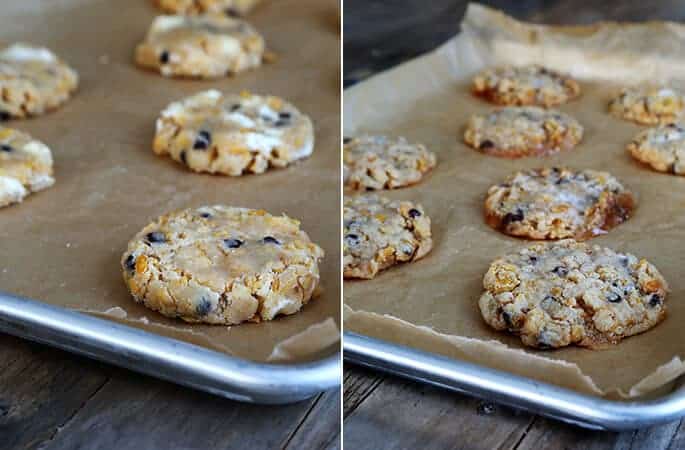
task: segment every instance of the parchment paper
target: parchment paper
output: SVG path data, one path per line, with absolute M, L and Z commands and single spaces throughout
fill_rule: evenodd
M 338 9 L 336 0 L 267 0 L 247 18 L 264 34 L 268 47 L 279 56 L 276 62 L 232 78 L 210 81 L 166 79 L 155 73 L 138 69 L 133 62 L 134 47 L 144 36 L 157 11 L 149 0 L 29 0 L 3 3 L 0 9 L 0 42 L 26 41 L 49 47 L 80 72 L 80 89 L 62 109 L 36 119 L 12 122 L 8 125 L 28 132 L 51 146 L 56 163 L 56 186 L 29 198 L 22 204 L 0 210 L 0 289 L 57 305 L 101 314 L 158 333 L 257 361 L 267 361 L 281 341 L 287 340 L 286 352 L 276 352 L 279 363 L 317 358 L 338 349 L 331 337 L 339 334 L 339 184 L 340 97 Z M 302 221 L 302 228 L 327 252 L 322 264 L 322 294 L 298 314 L 269 322 L 228 327 L 195 325 L 168 319 L 133 302 L 122 280 L 119 260 L 131 236 L 164 211 L 216 203 L 264 209 L 275 214 L 285 213 Z M 210 87 L 236 93 L 244 89 L 286 97 L 314 120 L 317 143 L 312 157 L 287 169 L 236 178 L 195 174 L 166 158 L 154 156 L 151 149 L 156 116 L 168 103 Z
M 653 172 L 630 159 L 624 147 L 642 127 L 607 115 L 607 103 L 623 84 L 659 78 L 671 78 L 681 88 L 685 79 L 685 26 L 670 23 L 626 24 L 602 24 L 586 27 L 554 27 L 524 24 L 482 6 L 470 5 L 462 26 L 462 33 L 431 53 L 372 78 L 344 92 L 344 134 L 352 136 L 362 131 L 401 135 L 425 144 L 439 155 L 437 168 L 419 185 L 382 194 L 392 198 L 418 200 L 433 220 L 434 248 L 424 260 L 388 270 L 372 281 L 345 281 L 344 290 L 346 329 L 523 375 L 592 394 L 611 397 L 633 397 L 669 388 L 668 384 L 684 371 L 685 342 L 682 324 L 685 319 L 685 279 L 682 275 L 685 228 L 685 178 Z M 592 242 L 652 260 L 669 282 L 673 291 L 668 298 L 669 317 L 653 330 L 603 350 L 569 348 L 553 351 L 525 350 L 518 338 L 488 328 L 481 317 L 476 303 L 482 291 L 482 278 L 493 258 L 530 244 L 523 240 L 508 237 L 485 225 L 482 206 L 487 188 L 519 169 L 555 165 L 611 171 L 637 194 L 639 203 L 633 219 Z M 462 144 L 463 128 L 471 114 L 487 112 L 494 107 L 469 95 L 471 77 L 486 66 L 510 63 L 525 64 L 535 62 L 579 76 L 584 91 L 581 99 L 560 107 L 585 125 L 585 138 L 576 149 L 549 158 L 506 160 L 484 155 Z

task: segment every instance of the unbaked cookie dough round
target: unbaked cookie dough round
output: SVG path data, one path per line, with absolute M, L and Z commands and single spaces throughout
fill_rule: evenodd
M 506 107 L 484 115 L 473 115 L 469 121 L 464 136 L 464 140 L 468 145 L 489 155 L 507 158 L 517 158 L 527 156 L 543 156 L 574 148 L 581 140 L 583 136 L 583 128 L 577 120 L 570 116 L 555 110 L 548 110 L 537 107 Z
M 55 181 L 53 177 L 53 161 L 51 151 L 46 145 L 27 134 L 13 129 L 0 127 L 0 208 L 9 205 L 20 202 L 31 193 L 43 190 L 53 185 Z
M 293 105 L 278 97 L 256 95 L 246 92 L 239 94 L 224 94 L 215 90 L 208 90 L 171 104 L 162 113 L 157 121 L 153 149 L 156 154 L 170 156 L 193 171 L 236 176 L 248 173 L 263 173 L 270 167 L 282 168 L 311 155 L 314 144 L 314 135 L 312 121 Z
M 294 314 L 311 300 L 319 283 L 319 263 L 324 253 L 300 228 L 299 222 L 286 216 L 274 216 L 261 210 L 216 205 L 178 211 L 162 216 L 144 228 L 131 241 L 121 260 L 124 279 L 135 301 L 168 317 L 211 324 L 238 324 L 246 321 L 257 322 L 274 319 L 278 315 Z
M 622 339 L 648 330 L 663 320 L 666 314 L 665 300 L 668 290 L 667 283 L 657 269 L 647 261 L 626 253 L 620 253 L 604 247 L 592 246 L 569 239 L 550 244 L 537 244 L 497 259 L 490 266 L 483 279 L 484 291 L 479 301 L 479 308 L 486 323 L 497 330 L 505 330 L 518 335 L 526 346 L 538 348 L 556 348 L 574 345 L 593 348 L 601 345 L 618 343 Z
M 213 15 L 190 16 L 172 15 L 170 16 L 158 16 L 153 22 L 144 41 L 137 46 L 135 53 L 136 62 L 143 67 L 159 71 L 164 76 L 215 78 L 237 74 L 261 65 L 265 46 L 263 37 L 247 22 L 227 16 Z
M 436 156 L 422 145 L 410 143 L 402 137 L 394 138 L 383 136 L 362 135 L 357 137 L 344 139 L 343 160 L 343 171 L 345 184 L 352 189 L 361 190 L 374 190 L 399 188 L 417 183 L 436 165 Z
M 530 65 L 526 66 L 510 66 L 484 70 L 473 79 L 473 93 L 492 103 L 507 106 L 519 106 L 534 105 L 548 107 L 562 104 L 576 98 L 580 95 L 580 86 L 575 80 L 558 72 L 551 70 L 539 65 Z
M 421 206 L 409 201 L 395 201 L 371 194 L 346 198 L 344 202 L 343 270 L 345 278 L 353 278 L 372 279 L 381 271 L 397 264 L 414 261 L 423 257 L 432 249 L 431 226 L 430 219 Z
M 14 118 L 24 118 L 43 114 L 58 107 L 67 101 L 78 86 L 78 76 L 76 72 L 49 50 L 45 48 L 22 43 L 17 43 L 0 50 L 0 88 L 3 94 L 0 98 L 0 121 L 5 121 Z
M 520 171 L 507 178 L 504 182 L 493 186 L 489 189 L 485 203 L 486 221 L 494 228 L 512 236 L 551 240 L 571 237 L 580 240 L 607 233 L 610 229 L 624 222 L 631 216 L 636 204 L 633 194 L 609 173 L 591 170 L 572 170 L 564 168 L 546 168 Z

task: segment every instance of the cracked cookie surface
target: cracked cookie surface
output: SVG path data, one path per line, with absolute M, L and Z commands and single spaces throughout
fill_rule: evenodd
M 485 70 L 474 78 L 472 87 L 474 94 L 496 104 L 508 106 L 519 106 L 534 105 L 548 107 L 565 103 L 572 99 L 577 98 L 580 94 L 580 86 L 575 80 L 558 72 L 536 65 L 527 66 L 511 66 Z
M 409 201 L 394 201 L 375 195 L 362 195 L 344 199 L 343 265 L 345 278 L 353 278 L 372 279 L 382 270 L 399 263 L 414 261 L 426 255 L 432 249 L 431 226 L 430 220 L 421 206 Z
M 27 134 L 13 129 L 0 127 L 0 208 L 12 204 L 21 202 L 24 198 L 32 193 L 45 189 L 53 185 L 55 181 L 53 177 L 53 161 L 51 151 L 46 145 Z
M 537 244 L 495 260 L 483 278 L 484 291 L 479 300 L 479 308 L 486 323 L 497 330 L 506 330 L 519 336 L 525 345 L 538 348 L 557 348 L 572 345 L 594 348 L 602 345 L 618 343 L 621 339 L 649 330 L 665 318 L 668 285 L 657 269 L 649 262 L 629 254 L 618 253 L 610 249 L 576 242 L 570 239 L 551 244 Z
M 156 133 L 152 149 L 158 155 L 168 155 L 194 171 L 237 176 L 248 173 L 263 173 L 270 167 L 283 168 L 297 160 L 311 156 L 314 144 L 314 135 L 312 121 L 293 105 L 278 97 L 254 95 L 246 92 L 239 94 L 225 94 L 210 89 L 169 105 L 162 113 L 156 124 Z
M 484 115 L 475 115 L 470 118 L 465 131 L 464 140 L 468 145 L 489 155 L 508 158 L 517 158 L 527 156 L 542 156 L 572 149 L 581 141 L 583 134 L 583 128 L 578 121 L 568 115 L 555 110 L 548 110 L 537 107 L 506 107 Z
M 365 135 L 345 139 L 343 154 L 343 171 L 345 184 L 352 189 L 365 190 L 393 189 L 418 183 L 436 164 L 436 156 L 422 145 L 410 143 L 402 137 L 394 138 L 383 136 L 376 136 Z
M 663 86 L 665 87 L 634 87 L 625 89 L 609 103 L 609 111 L 614 115 L 623 119 L 646 125 L 667 124 L 675 122 L 682 117 L 685 106 L 685 97 L 681 91 Z
M 678 175 L 685 175 L 685 128 L 680 124 L 669 124 L 669 125 L 652 128 L 642 131 L 628 144 L 627 149 L 632 156 L 637 160 L 648 165 L 656 171 Z
M 184 210 L 162 216 L 147 226 L 132 239 L 121 259 L 124 279 L 134 299 L 149 308 L 169 317 L 177 317 L 189 322 L 200 322 L 212 324 L 237 324 L 247 321 L 256 322 L 273 319 L 280 314 L 294 314 L 310 301 L 319 283 L 319 263 L 324 251 L 311 241 L 305 232 L 301 230 L 298 221 L 285 216 L 272 216 L 265 211 L 217 205 Z
M 143 42 L 137 46 L 135 53 L 136 62 L 142 67 L 156 70 L 164 76 L 175 77 L 214 78 L 237 74 L 261 65 L 265 45 L 262 36 L 247 22 L 226 16 L 214 15 L 188 16 L 174 15 L 156 17 Z
M 78 86 L 78 76 L 76 72 L 49 50 L 45 48 L 22 43 L 16 43 L 0 51 L 0 84 L 3 94 L 0 100 L 0 120 L 8 120 L 12 118 L 24 118 L 43 114 L 56 108 L 67 101 Z
M 161 9 L 169 13 L 193 15 L 207 13 L 219 13 L 231 16 L 240 15 L 244 15 L 258 4 L 260 0 L 154 0 L 154 3 Z
M 609 173 L 591 170 L 573 170 L 562 168 L 546 168 L 520 171 L 507 178 L 504 182 L 493 186 L 489 189 L 485 203 L 486 220 L 490 226 L 506 234 L 535 239 L 560 239 L 565 238 L 586 239 L 604 233 L 628 219 L 635 207 L 634 195 Z

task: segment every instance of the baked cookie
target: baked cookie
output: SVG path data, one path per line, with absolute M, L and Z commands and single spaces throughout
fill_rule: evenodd
M 656 171 L 680 175 L 685 175 L 685 129 L 682 125 L 676 124 L 671 124 L 648 129 L 641 132 L 628 144 L 627 148 L 630 154 L 637 160 L 650 166 Z
M 609 112 L 620 118 L 648 125 L 673 123 L 682 117 L 685 106 L 685 98 L 681 92 L 668 87 L 640 87 L 624 89 L 619 96 L 609 102 Z
M 270 167 L 285 167 L 294 161 L 307 157 L 312 154 L 314 142 L 313 125 L 307 116 L 299 112 L 295 106 L 278 97 L 253 95 L 247 92 L 239 94 L 223 94 L 215 90 L 208 90 L 171 104 L 162 113 L 156 124 L 156 133 L 153 145 L 154 153 L 161 155 L 168 154 L 175 160 L 184 164 L 194 171 L 237 176 L 246 173 L 262 173 Z
M 531 65 L 527 66 L 511 66 L 485 70 L 473 79 L 473 93 L 492 103 L 508 106 L 517 106 L 534 105 L 548 107 L 565 103 L 580 96 L 580 86 L 576 81 L 569 77 L 554 71 L 538 65 Z
M 562 168 L 547 168 L 521 171 L 515 173 L 503 183 L 492 186 L 489 190 L 485 202 L 485 213 L 487 223 L 494 228 L 510 235 L 535 239 L 560 239 L 565 238 L 586 239 L 606 232 L 629 218 L 635 206 L 635 200 L 631 192 L 609 173 L 591 170 L 582 170 L 578 171 Z
M 243 15 L 250 11 L 260 0 L 154 0 L 155 4 L 161 9 L 172 14 L 183 14 L 192 15 L 206 13 L 222 13 L 231 16 Z
M 666 312 L 665 300 L 668 290 L 667 283 L 656 268 L 644 259 L 639 259 L 632 255 L 619 253 L 607 248 L 586 245 L 569 239 L 552 244 L 538 244 L 495 260 L 490 266 L 483 281 L 485 291 L 479 299 L 480 311 L 486 323 L 497 330 L 506 330 L 519 335 L 525 345 L 538 348 L 556 348 L 572 345 L 591 347 L 618 342 L 622 339 L 648 330 L 664 319 Z
M 469 121 L 465 132 L 464 139 L 469 146 L 494 156 L 510 158 L 517 158 L 527 156 L 539 156 L 551 154 L 559 151 L 572 149 L 581 141 L 583 134 L 583 128 L 575 119 L 568 115 L 554 110 L 547 110 L 537 107 L 508 107 L 483 115 L 473 115 Z
M 176 16 L 158 16 L 153 22 L 144 41 L 137 46 L 135 53 L 136 62 L 141 66 L 159 71 L 163 76 L 172 76 L 206 78 L 213 78 L 236 74 L 260 66 L 264 52 L 264 39 L 254 28 L 244 21 L 226 16 L 212 15 L 190 16 L 174 15 Z
M 50 149 L 43 143 L 34 139 L 27 134 L 13 129 L 0 127 L 0 207 L 20 202 L 31 193 L 46 189 L 54 184 L 52 155 Z
M 344 182 L 349 188 L 361 190 L 393 189 L 418 183 L 422 179 L 423 175 L 432 169 L 436 164 L 435 154 L 429 151 L 422 144 L 410 144 L 405 138 L 391 138 L 384 136 L 364 136 L 345 139 L 343 153 L 343 164 Z
M 189 322 L 200 322 L 212 324 L 237 324 L 247 321 L 256 322 L 272 319 L 280 314 L 294 314 L 311 299 L 319 283 L 319 262 L 324 253 L 300 228 L 298 221 L 285 216 L 273 216 L 262 210 L 230 207 L 217 205 L 179 211 L 162 216 L 147 226 L 133 238 L 121 260 L 124 280 L 135 300 L 168 317 L 177 317 Z
M 42 114 L 57 107 L 68 100 L 72 92 L 76 90 L 78 83 L 78 74 L 48 49 L 18 42 L 0 51 L 0 88 L 3 94 L 0 98 L 0 121 L 4 121 L 14 118 L 23 118 Z
M 344 223 L 343 254 L 344 278 L 374 279 L 378 272 L 396 264 L 413 261 L 423 257 L 431 250 L 432 246 L 430 218 L 426 214 L 421 206 L 408 201 L 393 201 L 374 195 L 364 195 L 344 199 Z

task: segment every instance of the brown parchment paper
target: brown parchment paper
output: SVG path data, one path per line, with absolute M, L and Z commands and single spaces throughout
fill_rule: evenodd
M 150 0 L 24 0 L 0 5 L 0 41 L 4 44 L 21 40 L 49 47 L 80 72 L 80 89 L 63 108 L 37 119 L 10 122 L 10 126 L 26 131 L 48 144 L 54 153 L 56 186 L 28 198 L 23 204 L 0 209 L 0 289 L 64 307 L 91 312 L 154 332 L 257 361 L 277 360 L 281 363 L 314 359 L 337 350 L 340 305 L 339 227 L 340 51 L 337 2 L 333 0 L 265 0 L 247 19 L 264 34 L 268 47 L 278 55 L 277 61 L 236 77 L 210 81 L 166 79 L 155 73 L 138 69 L 133 62 L 133 50 L 158 12 Z M 133 302 L 121 278 L 119 260 L 131 236 L 157 216 L 167 211 L 216 203 L 264 209 L 276 214 L 284 213 L 301 220 L 303 229 L 327 252 L 321 267 L 322 293 L 298 314 L 269 322 L 228 327 L 192 325 L 166 318 Z M 312 157 L 286 169 L 236 178 L 194 174 L 167 158 L 155 156 L 151 150 L 155 120 L 161 110 L 170 102 L 211 87 L 233 93 L 243 90 L 285 96 L 313 119 L 317 143 Z M 285 351 L 275 351 L 286 340 Z
M 671 382 L 685 371 L 685 336 L 682 325 L 685 318 L 685 279 L 682 275 L 685 228 L 685 178 L 653 172 L 630 159 L 624 147 L 642 127 L 607 115 L 607 103 L 624 84 L 670 78 L 680 88 L 685 80 L 685 26 L 671 23 L 605 24 L 583 27 L 555 27 L 526 24 L 479 5 L 469 5 L 460 34 L 435 51 L 372 78 L 344 92 L 344 135 L 366 132 L 400 135 L 425 144 L 438 154 L 438 166 L 424 181 L 413 187 L 381 193 L 391 198 L 416 200 L 423 205 L 433 221 L 434 248 L 424 260 L 388 270 L 373 280 L 344 282 L 345 322 L 346 329 L 545 381 L 595 395 L 618 398 L 633 397 L 671 388 Z M 476 302 L 482 291 L 482 278 L 493 258 L 529 244 L 499 233 L 485 225 L 482 206 L 487 188 L 518 169 L 558 165 L 611 171 L 636 193 L 639 203 L 633 219 L 592 242 L 645 257 L 658 267 L 673 288 L 668 300 L 669 317 L 653 330 L 603 350 L 568 348 L 555 351 L 536 351 L 524 348 L 518 338 L 489 329 L 481 318 Z M 486 66 L 511 63 L 522 64 L 535 62 L 579 76 L 583 90 L 582 98 L 559 108 L 577 118 L 585 127 L 585 139 L 576 149 L 547 158 L 507 160 L 484 155 L 462 144 L 463 127 L 471 114 L 489 111 L 493 106 L 469 95 L 471 77 Z

